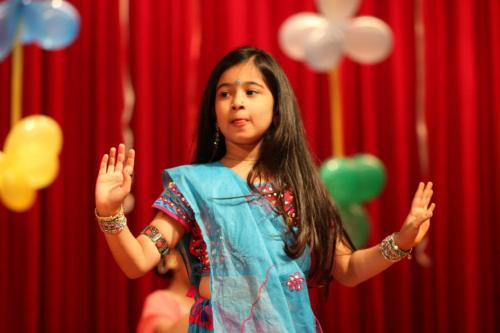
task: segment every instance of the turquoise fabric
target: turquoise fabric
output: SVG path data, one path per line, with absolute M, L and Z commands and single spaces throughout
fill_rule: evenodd
M 170 181 L 174 181 L 194 212 L 195 222 L 200 226 L 210 259 L 211 296 L 214 332 L 315 332 L 315 320 L 309 300 L 306 278 L 310 263 L 309 250 L 297 259 L 290 259 L 284 251 L 284 234 L 286 227 L 282 217 L 274 211 L 272 206 L 264 197 L 251 192 L 246 181 L 233 171 L 217 161 L 209 164 L 187 165 L 165 170 L 163 177 L 166 190 Z M 297 288 L 290 288 L 291 276 L 300 276 L 304 282 Z M 199 277 L 192 276 L 192 282 L 197 284 Z M 189 258 L 189 251 L 184 248 L 183 254 Z M 184 247 L 187 246 L 188 236 L 183 239 Z M 161 201 L 155 202 L 155 206 L 161 205 Z

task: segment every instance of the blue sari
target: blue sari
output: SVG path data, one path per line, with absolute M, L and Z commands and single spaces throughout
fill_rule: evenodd
M 306 280 L 307 272 L 310 266 L 310 257 L 308 249 L 297 259 L 290 259 L 284 251 L 285 233 L 287 228 L 283 219 L 264 196 L 252 192 L 246 181 L 233 171 L 220 163 L 216 162 L 207 164 L 187 165 L 165 170 L 163 176 L 165 191 L 153 206 L 165 212 L 185 225 L 187 221 L 198 224 L 207 247 L 210 264 L 211 298 L 211 313 L 214 332 L 315 332 L 317 328 L 315 318 L 310 305 Z M 190 236 L 186 234 L 180 244 L 180 249 L 188 263 L 191 281 L 197 287 L 200 277 L 193 269 L 199 263 L 187 250 Z M 212 330 L 200 328 L 190 327 L 190 331 L 207 332 Z M 182 198 L 177 204 L 173 198 Z M 184 199 L 189 209 L 182 203 Z

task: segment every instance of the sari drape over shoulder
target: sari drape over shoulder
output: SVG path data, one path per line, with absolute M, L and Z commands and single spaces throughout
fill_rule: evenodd
M 315 332 L 316 328 L 315 318 L 311 308 L 307 287 L 306 278 L 310 265 L 310 256 L 308 248 L 298 259 L 292 259 L 285 254 L 284 247 L 287 227 L 282 216 L 278 213 L 264 196 L 251 191 L 246 181 L 233 171 L 220 163 L 216 162 L 207 164 L 187 165 L 165 170 L 163 174 L 164 188 L 162 195 L 153 205 L 179 221 L 189 233 L 194 223 L 198 226 L 206 243 L 210 266 L 211 298 L 213 321 L 213 331 L 218 332 Z M 191 282 L 197 287 L 200 277 L 195 267 L 200 262 L 189 253 L 189 236 L 187 232 L 180 244 L 180 249 L 188 263 Z

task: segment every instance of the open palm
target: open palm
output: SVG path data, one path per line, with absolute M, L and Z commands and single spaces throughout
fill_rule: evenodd
M 97 211 L 100 216 L 107 216 L 114 215 L 119 209 L 126 196 L 130 193 L 135 156 L 135 152 L 131 149 L 125 157 L 125 146 L 120 144 L 117 151 L 114 147 L 110 149 L 109 155 L 105 154 L 102 158 L 96 183 L 95 195 L 96 201 L 96 207 Z
M 432 189 L 433 184 L 429 182 L 425 184 L 421 182 L 413 198 L 410 211 L 402 227 L 397 236 L 397 243 L 400 248 L 405 249 L 411 248 L 420 243 L 426 234 L 430 226 L 430 219 L 435 208 L 435 204 L 430 202 L 434 191 Z

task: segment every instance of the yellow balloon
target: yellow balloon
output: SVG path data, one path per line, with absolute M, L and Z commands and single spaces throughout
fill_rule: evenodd
M 56 178 L 58 174 L 59 170 L 59 161 L 57 157 L 49 160 L 44 161 L 44 163 L 38 163 L 37 169 L 32 172 L 26 172 L 26 168 L 20 168 L 24 171 L 26 183 L 33 189 L 39 189 L 44 188 L 50 185 Z
M 50 117 L 43 115 L 33 115 L 21 119 L 12 129 L 7 136 L 4 148 L 5 153 L 10 155 L 18 153 L 28 145 L 36 147 L 41 151 L 52 156 L 57 156 L 61 151 L 63 139 L 61 128 L 55 120 Z
M 1 150 L 0 152 L 0 187 L 1 189 L 3 175 L 3 171 L 5 163 L 5 159 L 4 155 L 5 155 Z
M 0 199 L 7 208 L 13 211 L 20 212 L 26 211 L 32 206 L 36 199 L 36 191 L 29 186 L 23 179 L 16 170 L 9 166 L 4 170 L 3 175 L 0 180 Z

